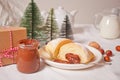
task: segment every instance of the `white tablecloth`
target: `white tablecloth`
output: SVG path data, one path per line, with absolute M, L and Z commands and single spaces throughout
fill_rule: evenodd
M 113 51 L 114 56 L 112 58 L 112 65 L 107 65 L 99 66 L 97 65 L 87 69 L 81 70 L 64 70 L 51 67 L 47 65 L 43 62 L 41 62 L 41 67 L 40 71 L 37 72 L 32 74 L 25 74 L 18 71 L 15 64 L 13 65 L 6 66 L 2 67 L 0 67 L 0 80 L 120 80 L 120 52 L 118 52 L 115 50 L 115 46 L 119 44 L 120 46 L 120 38 L 116 39 L 109 40 L 101 37 L 100 38 L 99 31 L 94 28 L 94 26 L 78 26 L 80 27 L 75 27 L 73 30 L 75 34 L 74 35 L 74 40 L 83 44 L 88 44 L 88 42 L 92 41 L 96 41 L 100 43 L 102 47 L 106 50 L 109 49 Z

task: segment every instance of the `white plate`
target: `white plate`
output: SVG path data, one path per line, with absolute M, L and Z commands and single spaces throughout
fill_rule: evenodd
M 44 59 L 45 63 L 53 67 L 59 68 L 62 69 L 68 69 L 72 70 L 79 69 L 83 69 L 88 68 L 94 66 L 94 65 L 99 63 L 102 59 L 102 54 L 96 49 L 92 47 L 88 46 L 85 46 L 95 55 L 95 59 L 89 63 L 87 64 L 69 64 L 59 63 L 52 61 L 48 59 Z

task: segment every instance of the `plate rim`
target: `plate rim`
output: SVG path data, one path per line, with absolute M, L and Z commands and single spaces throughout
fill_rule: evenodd
M 85 68 L 88 68 L 91 67 L 95 65 L 94 63 L 96 63 L 96 64 L 99 63 L 102 60 L 103 57 L 102 54 L 100 53 L 101 52 L 94 48 L 95 48 L 88 45 L 82 45 L 89 49 L 96 56 L 97 55 L 97 57 L 98 57 L 99 54 L 99 58 L 97 58 L 97 60 L 94 61 L 87 64 L 64 64 L 64 63 L 58 63 L 58 62 L 54 62 L 54 61 L 44 58 L 44 61 L 47 64 L 53 67 L 60 68 L 60 69 L 69 69 L 69 70 L 75 70 L 75 69 L 85 69 Z M 67 68 L 67 67 L 72 67 L 72 68 Z M 64 66 L 64 67 L 61 67 L 61 66 Z M 97 53 L 95 53 L 97 51 Z M 82 66 L 81 68 L 80 66 Z M 92 51 L 91 50 L 92 50 Z M 94 50 L 95 50 L 95 51 Z M 94 51 L 94 52 L 93 52 Z

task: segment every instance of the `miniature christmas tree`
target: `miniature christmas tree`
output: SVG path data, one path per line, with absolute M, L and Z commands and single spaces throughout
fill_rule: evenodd
M 40 11 L 36 4 L 33 0 L 31 0 L 31 1 L 28 5 L 25 11 L 23 18 L 22 18 L 20 26 L 28 28 L 27 29 L 27 34 L 28 38 L 36 38 L 43 35 L 42 34 L 40 27 L 43 23 L 43 19 L 40 13 Z
M 44 32 L 46 35 L 46 40 L 49 41 L 58 37 L 59 37 L 59 31 L 57 30 L 59 30 L 56 22 L 54 13 L 54 9 L 52 8 L 50 11 L 45 24 L 44 28 Z
M 61 28 L 60 33 L 60 37 L 63 38 L 73 39 L 73 34 L 71 26 L 69 19 L 70 18 L 66 15 Z

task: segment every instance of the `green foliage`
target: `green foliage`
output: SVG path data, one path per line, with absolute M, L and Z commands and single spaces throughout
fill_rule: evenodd
M 60 33 L 60 37 L 63 38 L 73 39 L 73 34 L 70 21 L 69 22 L 69 17 L 66 15 L 61 28 Z
M 43 23 L 43 19 L 40 13 L 40 11 L 36 4 L 33 0 L 31 0 L 31 1 L 28 5 L 24 13 L 24 15 L 21 21 L 21 22 L 20 26 L 28 28 L 27 29 L 27 34 L 28 38 L 36 38 L 42 35 L 42 33 L 40 27 Z
M 59 37 L 59 33 L 58 29 L 59 31 L 55 18 L 54 9 L 52 8 L 49 12 L 48 16 L 47 17 L 46 24 L 45 22 L 43 26 L 43 21 L 44 21 L 40 13 L 40 11 L 36 4 L 33 0 L 31 0 L 31 1 L 28 5 L 24 13 L 24 15 L 21 21 L 21 22 L 20 26 L 25 27 L 27 28 L 27 32 L 28 38 L 32 38 L 36 39 L 40 41 L 40 46 L 43 46 L 44 45 L 49 41 L 58 37 Z
M 46 40 L 49 41 L 58 37 L 59 33 L 59 31 L 55 18 L 54 10 L 53 7 L 50 11 L 48 16 L 44 27 L 44 31 L 46 35 Z

